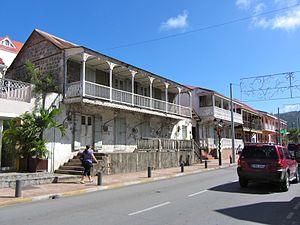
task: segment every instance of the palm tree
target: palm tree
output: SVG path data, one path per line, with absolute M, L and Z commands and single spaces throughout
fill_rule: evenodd
M 54 128 L 55 129 L 59 129 L 62 136 L 64 136 L 65 132 L 63 125 L 55 121 L 55 116 L 59 114 L 61 110 L 57 109 L 50 110 L 40 109 L 39 113 L 31 112 L 32 113 L 27 112 L 9 122 L 9 127 L 3 134 L 3 138 L 6 143 L 10 145 L 16 146 L 17 153 L 22 156 L 27 157 L 32 156 L 40 158 L 46 157 L 48 153 L 46 146 L 48 140 L 43 137 L 43 133 L 48 129 Z
M 45 106 L 45 102 L 46 94 L 50 92 L 57 92 L 58 90 L 58 86 L 56 85 L 52 75 L 48 74 L 42 74 L 39 69 L 37 69 L 33 63 L 29 60 L 28 59 L 25 63 L 25 65 L 27 73 L 27 79 L 31 78 L 30 79 L 31 83 L 34 84 L 33 91 L 37 94 L 42 96 L 42 103 L 43 109 Z

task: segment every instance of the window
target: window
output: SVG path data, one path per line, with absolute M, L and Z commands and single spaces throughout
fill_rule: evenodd
M 283 151 L 286 159 L 291 159 L 291 156 L 287 149 L 288 148 L 283 148 Z
M 210 95 L 208 96 L 199 96 L 199 106 L 201 107 L 205 107 L 212 106 L 212 96 Z
M 183 124 L 182 129 L 182 139 L 187 139 L 187 126 L 184 126 Z
M 81 119 L 81 124 L 84 125 L 86 124 L 85 117 L 86 116 L 82 116 Z
M 88 125 L 92 125 L 92 118 L 90 117 L 88 117 Z
M 277 156 L 276 150 L 274 146 L 263 146 L 259 147 L 253 146 L 247 146 L 243 149 L 242 153 L 241 158 L 248 159 L 278 159 L 278 154 Z
M 283 151 L 281 147 L 278 147 L 279 152 L 281 160 L 282 158 L 283 160 L 284 156 Z

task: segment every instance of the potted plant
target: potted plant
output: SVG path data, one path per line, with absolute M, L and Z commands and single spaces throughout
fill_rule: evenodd
M 48 164 L 48 151 L 46 147 L 48 140 L 44 138 L 43 133 L 48 129 L 59 129 L 63 136 L 65 132 L 63 125 L 55 121 L 55 116 L 60 113 L 60 109 L 55 109 L 49 110 L 41 109 L 37 112 L 26 112 L 20 116 L 9 122 L 9 127 L 3 134 L 3 139 L 7 144 L 15 147 L 17 155 L 20 157 L 20 170 L 23 171 L 35 172 L 36 171 L 47 170 Z

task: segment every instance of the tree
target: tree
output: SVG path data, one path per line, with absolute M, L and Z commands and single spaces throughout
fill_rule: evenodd
M 43 95 L 42 96 L 42 103 L 43 109 L 45 106 L 45 102 L 46 94 L 50 92 L 57 92 L 58 90 L 58 86 L 56 85 L 52 75 L 48 74 L 42 74 L 39 69 L 37 69 L 33 63 L 29 60 L 28 59 L 25 63 L 25 65 L 27 73 L 27 77 L 29 77 L 32 84 L 34 84 L 34 86 L 33 91 L 37 94 Z
M 43 133 L 48 129 L 54 128 L 60 130 L 62 136 L 64 136 L 65 132 L 63 125 L 55 121 L 55 116 L 59 114 L 61 110 L 57 109 L 50 110 L 40 109 L 39 113 L 31 112 L 32 113 L 26 112 L 19 117 L 9 121 L 9 127 L 3 134 L 3 138 L 6 143 L 11 146 L 15 146 L 16 151 L 18 155 L 25 157 L 32 157 L 42 158 L 47 156 L 48 151 L 45 144 L 49 141 L 43 137 Z
M 290 129 L 288 134 L 287 135 L 288 140 L 291 142 L 298 142 L 298 138 L 300 134 L 300 132 L 297 128 L 293 128 L 291 129 Z

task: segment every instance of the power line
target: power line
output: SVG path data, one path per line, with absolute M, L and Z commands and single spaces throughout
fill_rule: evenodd
M 164 36 L 159 38 L 155 38 L 142 41 L 135 42 L 127 44 L 117 46 L 100 50 L 101 51 L 109 51 L 117 49 L 135 46 L 149 43 L 167 39 L 183 36 L 202 31 L 216 28 L 244 21 L 250 20 L 250 19 L 266 15 L 272 14 L 276 14 L 282 11 L 284 11 L 295 7 L 300 5 L 300 3 L 291 6 L 273 10 L 258 14 L 254 14 L 254 15 L 229 21 L 200 28 L 181 33 L 179 33 L 171 35 Z

